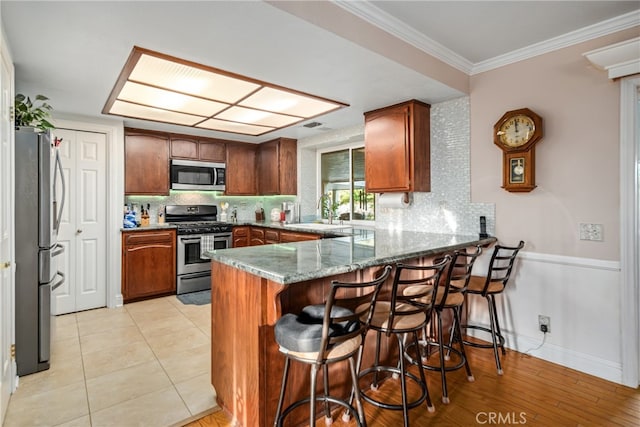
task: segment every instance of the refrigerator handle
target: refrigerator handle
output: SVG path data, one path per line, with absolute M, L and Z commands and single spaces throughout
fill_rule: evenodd
M 56 162 L 56 167 L 54 175 L 54 212 L 56 209 L 57 201 L 55 197 L 55 186 L 58 169 L 60 172 L 60 177 L 62 188 L 62 196 L 59 208 L 56 213 L 54 228 L 56 230 L 56 234 L 58 233 L 60 224 L 62 217 L 66 196 L 66 184 L 63 169 L 58 150 L 56 150 L 56 157 L 55 164 Z
M 54 284 L 51 288 L 52 293 L 55 290 L 65 282 L 65 275 L 61 271 L 57 271 L 57 275 L 60 276 L 60 280 Z
M 57 243 L 54 250 L 52 251 L 51 256 L 52 258 L 64 253 L 65 249 L 65 247 L 59 243 Z

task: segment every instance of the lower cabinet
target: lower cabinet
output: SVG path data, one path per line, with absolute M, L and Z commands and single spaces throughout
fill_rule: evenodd
M 264 245 L 265 243 L 265 229 L 256 227 L 251 227 L 250 234 L 250 245 L 253 246 L 260 245 Z
M 311 233 L 289 231 L 272 228 L 263 227 L 237 226 L 233 228 L 233 247 L 254 246 L 268 244 L 272 244 L 322 239 L 322 235 Z
M 168 230 L 128 231 L 122 232 L 122 287 L 123 301 L 127 302 L 150 297 L 175 293 L 176 289 L 176 229 Z
M 234 226 L 232 233 L 232 248 L 245 247 L 250 245 L 250 226 Z
M 310 233 L 297 232 L 289 231 L 280 231 L 280 243 L 295 242 L 310 240 L 316 240 L 321 239 L 321 235 Z

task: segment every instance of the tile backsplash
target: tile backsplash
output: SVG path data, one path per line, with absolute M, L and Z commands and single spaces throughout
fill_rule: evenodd
M 266 219 L 269 220 L 270 212 L 272 208 L 280 208 L 282 203 L 286 201 L 296 201 L 296 196 L 249 196 L 245 197 L 235 196 L 226 196 L 220 192 L 176 191 L 171 191 L 169 196 L 129 196 L 125 197 L 125 204 L 136 204 L 136 211 L 140 211 L 139 207 L 142 203 L 145 207 L 149 204 L 150 223 L 155 224 L 158 220 L 158 211 L 167 205 L 194 205 L 198 204 L 218 206 L 218 219 L 221 213 L 220 204 L 224 202 L 229 203 L 228 215 L 230 215 L 232 209 L 237 206 L 238 216 L 238 220 L 243 221 L 255 220 L 255 212 L 257 203 L 261 203 L 266 215 Z

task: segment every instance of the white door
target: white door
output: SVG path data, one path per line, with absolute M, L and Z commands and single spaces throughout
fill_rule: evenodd
M 13 390 L 13 382 L 15 375 L 15 365 L 12 355 L 11 349 L 14 342 L 14 302 L 13 249 L 13 230 L 14 218 L 13 187 L 13 158 L 11 106 L 13 98 L 12 81 L 12 66 L 3 49 L 1 57 L 0 86 L 0 107 L 1 111 L 0 128 L 0 346 L 0 401 L 0 426 L 5 416 L 10 395 Z
M 55 129 L 52 138 L 63 138 L 59 148 L 67 186 L 67 195 L 59 232 L 58 240 L 65 248 L 58 265 L 60 270 L 65 274 L 65 283 L 54 291 L 52 302 L 52 313 L 57 315 L 106 306 L 106 135 L 102 133 L 87 132 L 63 129 Z

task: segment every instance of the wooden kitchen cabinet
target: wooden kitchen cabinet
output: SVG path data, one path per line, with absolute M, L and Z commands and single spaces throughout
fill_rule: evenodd
M 280 232 L 279 230 L 271 229 L 265 229 L 265 237 L 264 235 L 265 244 L 273 244 L 280 243 Z
M 184 135 L 171 135 L 170 148 L 171 146 L 171 158 L 207 161 L 224 163 L 226 160 L 226 146 L 224 142 L 218 140 L 197 138 Z
M 134 129 L 125 129 L 125 195 L 169 195 L 170 184 L 169 179 L 169 139 L 168 134 L 141 131 Z
M 250 245 L 253 246 L 260 245 L 264 245 L 265 243 L 265 229 L 257 227 L 251 227 L 250 232 Z
M 227 144 L 226 151 L 227 151 L 226 172 L 226 182 L 225 195 L 257 195 L 256 176 L 256 163 L 257 149 L 254 144 L 239 144 Z
M 430 179 L 430 105 L 413 100 L 365 113 L 365 169 L 366 191 L 379 193 L 390 192 L 431 192 Z
M 293 195 L 297 194 L 297 142 L 295 139 L 283 138 L 280 138 L 260 144 L 258 148 L 257 164 L 258 174 L 258 193 L 262 195 Z
M 321 239 L 321 235 L 310 233 L 297 232 L 289 231 L 280 231 L 280 243 L 296 242 L 310 240 L 316 240 Z
M 175 293 L 176 289 L 176 229 L 156 230 L 143 231 L 122 231 L 122 287 L 123 301 L 127 302 L 150 297 Z
M 232 248 L 241 247 L 245 247 L 250 245 L 250 226 L 234 226 L 232 232 Z

